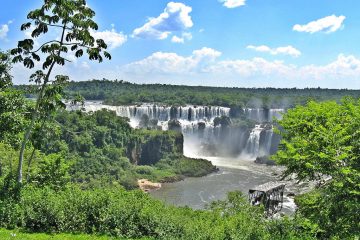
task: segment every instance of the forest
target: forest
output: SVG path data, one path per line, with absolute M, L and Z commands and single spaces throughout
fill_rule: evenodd
M 77 58 L 86 55 L 91 60 L 100 62 L 112 58 L 103 39 L 94 40 L 89 29 L 98 29 L 97 23 L 93 19 L 95 12 L 82 0 L 46 0 L 42 6 L 28 14 L 29 21 L 20 27 L 25 30 L 33 26 L 32 38 L 19 41 L 18 46 L 12 50 L 0 52 L 0 237 L 15 239 L 221 239 L 358 239 L 360 235 L 360 129 L 360 107 L 359 92 L 354 90 L 304 89 L 240 89 L 159 85 L 138 85 L 125 82 L 101 80 L 75 83 L 66 75 L 51 76 L 54 65 L 61 67 L 67 62 L 63 54 L 72 51 Z M 103 110 L 95 112 L 67 111 L 64 98 L 71 98 L 71 104 L 81 106 L 84 100 L 103 100 L 109 104 L 133 104 L 141 102 L 157 102 L 176 105 L 191 104 L 249 107 L 285 107 L 289 109 L 277 123 L 279 127 L 278 132 L 282 137 L 279 151 L 271 157 L 276 163 L 285 167 L 282 178 L 293 178 L 298 181 L 315 181 L 318 185 L 309 192 L 296 196 L 297 209 L 294 215 L 270 218 L 264 214 L 264 207 L 250 205 L 244 193 L 237 191 L 228 193 L 227 198 L 209 203 L 206 209 L 196 210 L 187 207 L 169 206 L 138 189 L 136 181 L 143 178 L 161 182 L 177 181 L 187 177 L 201 177 L 217 170 L 208 160 L 186 158 L 183 154 L 183 135 L 175 129 L 163 131 L 149 127 L 142 129 L 131 129 L 128 119 L 117 116 L 114 112 Z M 13 86 L 11 71 L 13 64 L 23 64 L 25 68 L 35 69 L 35 62 L 41 62 L 42 68 L 30 76 L 30 86 Z M 60 38 L 40 45 L 41 56 L 34 47 L 34 38 L 47 33 L 49 27 L 59 27 L 62 31 Z M 228 118 L 217 119 L 220 125 L 228 122 Z
M 299 105 L 303 105 L 312 100 L 317 101 L 332 100 L 339 101 L 345 96 L 350 96 L 356 98 L 360 97 L 360 90 L 310 88 L 300 89 L 293 88 L 289 89 L 263 88 L 227 88 L 215 87 L 193 86 L 182 86 L 159 84 L 135 84 L 120 80 L 113 81 L 104 79 L 102 80 L 92 80 L 81 82 L 69 82 L 65 91 L 71 96 L 81 94 L 86 100 L 103 100 L 105 104 L 116 105 L 125 105 L 141 103 L 158 103 L 177 106 L 189 104 L 193 105 L 214 106 L 234 107 L 249 108 L 290 108 Z

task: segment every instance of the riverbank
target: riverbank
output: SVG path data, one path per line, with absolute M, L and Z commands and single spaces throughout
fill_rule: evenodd
M 213 201 L 226 199 L 228 192 L 235 191 L 240 191 L 247 196 L 249 189 L 267 182 L 278 181 L 283 168 L 279 166 L 270 166 L 257 164 L 251 161 L 233 158 L 208 158 L 213 164 L 219 167 L 218 171 L 200 178 L 186 178 L 184 181 L 162 184 L 162 188 L 155 191 L 150 192 L 151 197 L 164 201 L 167 205 L 184 206 L 188 206 L 194 209 L 204 209 Z M 283 212 L 286 214 L 292 214 L 296 210 L 296 206 L 294 202 L 294 195 L 301 193 L 306 186 L 298 185 L 294 182 L 287 181 L 284 195 Z

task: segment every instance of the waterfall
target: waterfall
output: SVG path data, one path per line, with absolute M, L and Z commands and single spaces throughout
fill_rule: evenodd
M 255 158 L 259 155 L 260 147 L 260 135 L 263 130 L 260 125 L 256 125 L 254 129 L 252 129 L 252 130 L 246 144 L 245 151 L 241 154 L 246 158 Z
M 262 155 L 266 155 L 270 154 L 272 142 L 272 138 L 274 133 L 272 129 L 271 130 L 267 130 L 266 133 L 265 144 L 266 142 L 266 152 Z
M 104 109 L 115 111 L 118 116 L 130 118 L 130 124 L 133 128 L 137 128 L 143 115 L 147 115 L 150 119 L 154 119 L 158 120 L 158 126 L 163 130 L 168 130 L 168 124 L 169 120 L 175 120 L 179 122 L 184 136 L 184 153 L 194 157 L 209 156 L 216 156 L 230 154 L 247 158 L 254 159 L 259 156 L 265 156 L 270 154 L 276 143 L 273 143 L 273 132 L 271 123 L 274 118 L 280 119 L 284 109 L 260 109 L 252 108 L 242 109 L 245 119 L 251 120 L 257 123 L 253 129 L 243 128 L 239 129 L 233 128 L 222 128 L 214 126 L 213 121 L 216 117 L 226 116 L 230 117 L 230 108 L 217 106 L 195 106 L 191 105 L 181 106 L 171 106 L 151 104 L 147 104 L 124 106 L 116 106 L 104 105 L 99 102 L 85 102 L 84 109 L 87 112 L 92 112 Z M 78 110 L 81 108 L 74 106 L 68 106 L 68 110 Z
M 274 118 L 277 119 L 281 119 L 282 115 L 285 111 L 284 109 L 271 109 L 255 108 L 257 109 L 251 108 L 246 108 L 244 109 L 243 109 L 246 118 L 252 120 L 256 121 L 257 123 L 272 122 Z
M 202 120 L 207 121 L 211 120 L 216 117 L 225 116 L 229 116 L 230 109 L 225 107 L 221 107 L 193 106 L 175 107 L 152 105 L 146 105 L 146 104 L 138 106 L 116 106 L 100 105 L 86 104 L 85 107 L 86 111 L 94 111 L 104 108 L 116 111 L 117 115 L 124 117 L 133 118 L 140 120 L 143 115 L 147 115 L 151 119 L 156 119 L 160 121 L 169 121 L 170 119 L 185 120 L 183 121 L 193 122 Z

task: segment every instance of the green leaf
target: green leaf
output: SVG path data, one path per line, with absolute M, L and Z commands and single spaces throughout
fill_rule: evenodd
M 78 58 L 82 56 L 83 55 L 83 51 L 84 50 L 80 49 L 76 51 L 75 56 Z
M 15 56 L 12 61 L 14 63 L 22 62 L 23 60 L 22 56 L 20 55 L 16 56 Z
M 27 30 L 27 29 L 31 27 L 31 22 L 27 22 L 29 23 L 25 23 L 21 25 L 21 31 Z
M 111 57 L 110 53 L 109 53 L 105 51 L 104 50 L 104 55 L 107 59 L 111 60 L 112 57 Z
M 75 51 L 78 47 L 78 45 L 76 44 L 72 46 L 71 47 L 71 51 Z
M 39 55 L 38 55 L 34 53 L 32 53 L 32 58 L 36 60 L 36 61 L 40 61 L 40 59 Z
M 34 66 L 34 62 L 28 57 L 26 57 L 23 62 L 24 66 L 28 68 L 33 68 Z

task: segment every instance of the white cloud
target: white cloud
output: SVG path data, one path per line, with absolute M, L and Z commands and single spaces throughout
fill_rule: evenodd
M 166 39 L 171 33 L 176 32 L 180 32 L 190 28 L 193 26 L 193 22 L 191 16 L 189 15 L 192 10 L 192 8 L 182 3 L 173 2 L 169 2 L 163 12 L 158 17 L 154 18 L 150 18 L 146 24 L 141 27 L 137 28 L 133 31 L 133 37 L 156 39 Z
M 262 58 L 252 58 L 254 59 L 242 60 L 232 60 L 220 61 L 215 64 L 207 70 L 215 74 L 222 74 L 220 73 L 237 75 L 239 77 L 245 77 L 247 78 L 256 76 L 279 77 L 284 77 L 292 73 L 296 66 L 291 65 L 287 65 L 280 61 L 269 61 Z
M 259 52 L 264 52 L 269 53 L 273 55 L 283 54 L 285 55 L 289 55 L 293 57 L 299 57 L 301 54 L 301 52 L 297 49 L 292 46 L 288 46 L 275 48 L 271 48 L 265 45 L 258 46 L 250 45 L 246 47 L 248 48 L 246 49 L 251 49 L 256 51 Z
M 317 80 L 323 80 L 335 78 L 340 80 L 351 79 L 355 79 L 359 80 L 360 76 L 360 59 L 359 59 L 352 55 L 347 56 L 343 54 L 339 54 L 335 61 L 323 66 L 310 65 L 300 68 L 300 73 L 305 77 Z M 353 83 L 356 84 L 356 82 Z
M 261 58 L 225 60 L 220 60 L 221 52 L 210 48 L 203 48 L 195 51 L 189 56 L 184 56 L 169 52 L 157 52 L 146 58 L 120 67 L 116 76 L 126 76 L 126 79 L 144 83 L 145 82 L 174 83 L 180 84 L 201 85 L 229 86 L 266 87 L 309 87 L 352 88 L 360 88 L 360 59 L 352 55 L 346 55 L 340 54 L 337 59 L 325 65 L 309 65 L 299 66 L 275 60 L 271 61 Z
M 92 36 L 97 39 L 103 39 L 108 46 L 110 50 L 113 49 L 114 49 L 124 44 L 127 40 L 127 36 L 121 32 L 118 33 L 114 28 L 114 25 L 112 25 L 112 29 L 111 30 L 99 31 L 91 31 Z
M 6 39 L 7 37 L 7 35 L 9 31 L 9 25 L 14 21 L 9 20 L 7 24 L 4 24 L 0 26 L 0 39 Z
M 173 36 L 171 40 L 172 42 L 177 43 L 184 43 L 185 39 L 184 41 L 184 38 L 176 36 Z
M 184 43 L 187 39 L 188 41 L 192 39 L 192 34 L 190 33 L 183 33 L 181 37 L 179 37 L 175 35 L 172 37 L 171 41 L 175 43 Z
M 0 39 L 5 39 L 7 36 L 8 31 L 9 33 L 9 26 L 7 24 L 3 24 L 2 26 L 1 24 L 0 31 Z
M 246 0 L 221 0 L 219 1 L 223 2 L 223 6 L 224 6 L 228 8 L 234 8 L 242 6 L 244 6 L 246 2 Z
M 204 47 L 204 48 L 197 50 L 193 51 L 192 55 L 187 57 L 181 56 L 175 53 L 159 52 L 155 52 L 150 56 L 142 60 L 128 64 L 124 68 L 126 72 L 133 72 L 145 74 L 147 73 L 178 74 L 186 74 L 204 70 L 206 66 L 213 63 L 220 55 L 221 57 L 221 52 L 217 51 L 213 49 Z
M 360 58 L 353 55 L 349 55 L 339 54 L 337 58 L 327 64 L 319 65 L 312 64 L 308 65 L 300 66 L 289 64 L 283 61 L 271 61 L 259 57 L 248 59 L 220 59 L 222 53 L 214 49 L 205 47 L 194 51 L 189 55 L 182 55 L 171 52 L 156 52 L 145 58 L 122 66 L 114 66 L 113 64 L 95 65 L 91 65 L 91 71 L 87 70 L 89 66 L 87 62 L 78 61 L 78 63 L 68 64 L 61 68 L 55 69 L 54 75 L 59 71 L 63 74 L 70 76 L 72 80 L 103 79 L 101 78 L 116 79 L 122 79 L 133 82 L 142 83 L 157 83 L 199 85 L 251 87 L 310 87 L 347 88 L 360 89 Z M 19 64 L 15 64 L 12 70 L 15 83 L 26 83 L 31 71 L 25 69 Z
M 347 17 L 340 15 L 342 16 L 331 15 L 308 23 L 308 24 L 303 25 L 297 24 L 293 26 L 293 30 L 295 31 L 302 32 L 314 33 L 322 31 L 324 31 L 327 33 L 331 33 L 336 31 L 342 28 L 343 27 L 343 23 L 346 18 Z
M 85 69 L 90 69 L 90 67 L 88 63 L 84 61 L 81 63 L 81 67 Z

